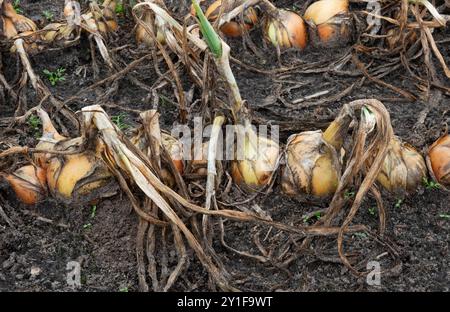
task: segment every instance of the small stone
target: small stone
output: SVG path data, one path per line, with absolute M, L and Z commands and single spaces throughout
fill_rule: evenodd
M 22 280 L 24 278 L 24 274 L 18 274 L 14 277 L 18 280 Z
M 32 278 L 37 277 L 42 271 L 42 269 L 38 267 L 31 267 L 30 273 Z

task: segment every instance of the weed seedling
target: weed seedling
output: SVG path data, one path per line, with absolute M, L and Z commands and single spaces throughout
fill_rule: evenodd
M 54 71 L 50 71 L 46 69 L 42 71 L 47 77 L 47 78 L 52 86 L 55 86 L 58 82 L 65 81 L 65 77 L 64 77 L 66 69 L 62 67 L 61 67 Z
M 397 209 L 399 209 L 403 203 L 403 200 L 402 199 L 398 199 L 396 202 L 394 207 Z
M 28 118 L 27 123 L 30 126 L 34 133 L 34 136 L 37 138 L 41 137 L 41 122 L 40 118 L 34 115 L 32 115 Z
M 432 180 L 427 179 L 429 178 L 424 177 L 423 179 L 423 183 L 426 189 L 429 190 L 436 190 L 441 188 L 440 184 Z
M 344 194 L 345 199 L 353 198 L 355 196 L 355 192 L 353 191 L 346 191 Z
M 12 4 L 13 4 L 13 7 L 17 14 L 23 14 L 23 11 L 20 6 L 20 0 L 14 0 Z
M 443 219 L 450 220 L 450 214 L 440 214 L 439 217 Z
M 128 287 L 122 287 L 124 288 L 120 288 L 119 291 L 120 292 L 128 292 L 129 291 Z
M 377 208 L 375 207 L 372 207 L 368 208 L 368 211 L 371 216 L 376 216 L 377 212 Z
M 130 127 L 124 120 L 127 115 L 123 113 L 121 113 L 118 115 L 112 116 L 111 119 L 114 124 L 116 124 L 116 125 L 119 129 L 123 131 L 129 129 Z
M 117 15 L 120 15 L 124 13 L 125 11 L 124 7 L 122 2 L 118 2 L 116 5 L 115 12 Z
M 90 218 L 93 219 L 95 218 L 96 214 L 96 209 L 97 209 L 96 205 L 93 205 L 91 211 Z
M 354 237 L 357 237 L 363 239 L 367 238 L 368 236 L 366 233 L 362 232 L 355 232 L 354 235 Z
M 46 10 L 45 9 L 42 13 L 42 14 L 47 20 L 48 21 L 50 22 L 53 21 L 54 17 L 54 13 L 50 11 Z

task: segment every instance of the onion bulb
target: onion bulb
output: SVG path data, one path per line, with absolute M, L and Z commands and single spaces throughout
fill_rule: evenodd
M 11 2 L 10 1 L 6 1 L 3 5 L 3 10 L 4 20 L 9 20 L 12 24 L 18 33 L 28 32 L 29 31 L 33 31 L 33 32 L 37 30 L 37 27 L 35 23 L 30 19 L 16 12 Z
M 145 9 L 142 16 L 142 22 L 149 27 L 153 27 L 153 31 L 155 34 L 158 42 L 164 45 L 166 42 L 165 37 L 163 33 L 160 28 L 155 25 L 154 17 L 151 10 Z M 135 38 L 138 45 L 142 45 L 146 47 L 150 47 L 154 45 L 153 38 L 140 23 L 137 23 L 136 31 L 135 34 Z M 155 31 L 156 28 L 156 33 Z
M 107 30 L 115 32 L 118 28 L 117 18 L 115 10 L 116 10 L 116 1 L 114 0 L 105 0 L 102 5 L 103 7 L 102 11 L 104 19 L 106 20 Z
M 274 46 L 282 48 L 291 48 L 304 49 L 307 44 L 307 33 L 306 26 L 303 19 L 295 13 L 287 10 L 279 9 L 274 16 L 268 16 L 265 22 L 264 31 L 266 39 L 271 42 Z
M 225 35 L 229 37 L 239 37 L 243 34 L 244 28 L 248 31 L 254 27 L 258 22 L 258 15 L 256 9 L 252 7 L 250 7 L 244 10 L 243 16 L 244 18 L 243 23 L 236 21 L 232 21 L 225 23 L 220 27 L 220 31 Z M 211 21 L 215 21 L 217 19 L 221 9 L 222 4 L 222 0 L 217 0 L 209 6 L 204 15 Z
M 207 175 L 208 153 L 209 146 L 209 142 L 203 142 L 201 148 L 202 149 L 192 149 L 192 155 L 193 155 L 192 159 L 189 164 L 191 169 L 190 168 L 191 173 L 203 176 Z
M 335 148 L 325 140 L 322 131 L 308 131 L 292 135 L 288 140 L 286 148 L 286 163 L 282 170 L 281 184 L 283 192 L 288 195 L 296 195 L 300 193 L 321 197 L 333 194 L 337 188 L 340 176 L 340 163 Z
M 27 165 L 20 168 L 13 173 L 5 176 L 5 178 L 9 183 L 13 189 L 16 195 L 19 200 L 26 204 L 31 205 L 35 204 L 44 198 L 46 194 L 46 177 L 45 170 L 39 167 L 32 165 Z
M 252 189 L 257 189 L 269 184 L 273 173 L 276 168 L 279 156 L 279 145 L 273 141 L 263 136 L 258 136 L 247 124 L 245 134 L 238 130 L 238 134 L 243 140 L 242 149 L 241 151 L 238 143 L 235 160 L 232 163 L 231 171 L 234 182 L 239 185 L 248 187 Z M 239 125 L 237 129 L 242 129 Z
M 161 133 L 162 143 L 164 147 L 168 152 L 171 158 L 171 160 L 174 166 L 180 174 L 183 174 L 185 165 L 183 159 L 183 146 L 181 142 L 172 136 L 166 133 L 163 132 Z
M 397 137 L 395 137 L 391 140 L 389 149 L 382 166 L 382 168 L 377 178 L 377 180 L 384 188 L 393 193 L 399 193 L 412 192 L 416 190 L 426 176 L 427 170 L 425 162 L 423 157 L 415 148 L 408 144 L 403 142 Z
M 46 150 L 52 151 L 54 147 L 57 142 L 67 139 L 65 137 L 60 135 L 54 126 L 50 119 L 48 115 L 43 109 L 39 109 L 38 113 L 40 117 L 42 125 L 42 136 L 39 142 L 36 146 L 37 149 Z M 48 160 L 52 157 L 52 153 L 34 153 L 33 158 L 34 162 L 39 166 L 44 169 L 46 169 L 48 165 Z
M 437 182 L 446 187 L 450 187 L 450 135 L 444 135 L 435 142 L 430 148 L 428 152 L 428 156 L 427 161 L 429 165 L 430 170 Z
M 3 17 L 2 20 L 2 32 L 3 36 L 7 38 L 7 39 L 11 39 L 17 36 L 18 34 L 16 29 L 11 19 L 7 17 Z
M 58 198 L 68 200 L 80 196 L 88 195 L 106 185 L 110 180 L 111 174 L 104 164 L 95 154 L 88 152 L 70 155 L 56 155 L 50 159 L 47 169 L 47 181 L 50 192 Z
M 308 7 L 304 15 L 305 20 L 309 25 L 310 35 L 312 43 L 317 46 L 323 45 L 328 46 L 334 46 L 347 43 L 350 37 L 351 21 L 348 6 L 348 0 L 321 0 L 316 2 L 315 2 Z

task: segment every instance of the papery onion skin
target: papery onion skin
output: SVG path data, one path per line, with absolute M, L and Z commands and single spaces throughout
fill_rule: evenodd
M 74 194 L 79 195 L 85 195 L 94 191 L 107 184 L 111 175 L 111 174 L 103 163 L 94 155 L 87 152 L 86 153 L 70 155 L 66 155 L 63 157 L 54 156 L 50 161 L 47 170 L 47 181 L 50 192 L 55 196 L 67 200 L 72 198 Z M 85 183 L 81 183 L 81 181 L 85 181 Z
M 443 185 L 444 187 L 449 188 L 450 186 L 450 135 L 447 134 L 441 137 L 435 142 L 430 146 L 427 159 L 430 166 L 430 170 L 439 184 Z
M 398 137 L 394 137 L 391 141 L 389 149 L 379 174 L 377 180 L 384 188 L 393 193 L 398 194 L 411 193 L 417 190 L 417 189 L 427 174 L 427 168 L 423 157 L 415 148 L 408 144 L 401 141 Z
M 166 150 L 168 151 L 171 158 L 173 164 L 177 170 L 180 174 L 183 174 L 185 165 L 183 159 L 183 146 L 181 142 L 170 135 L 163 132 L 162 132 L 161 136 L 162 140 L 162 143 Z
M 325 141 L 321 130 L 317 131 L 308 131 L 292 135 L 288 140 L 286 148 L 286 163 L 282 169 L 281 183 L 283 192 L 288 195 L 297 195 L 302 194 L 313 195 L 319 197 L 324 197 L 333 194 L 336 190 L 339 182 L 340 174 L 340 165 L 338 157 L 334 147 Z
M 257 12 L 254 8 L 250 7 L 244 11 L 244 21 L 245 22 L 241 23 L 237 21 L 232 21 L 225 23 L 221 26 L 220 31 L 225 35 L 229 37 L 239 37 L 243 35 L 244 27 L 248 31 L 252 29 L 254 25 L 258 23 L 259 18 Z M 205 16 L 211 21 L 215 21 L 217 18 L 221 8 L 222 2 L 223 1 L 219 0 L 211 4 L 205 12 Z
M 293 12 L 285 10 L 279 10 L 277 16 L 278 17 L 267 17 L 264 28 L 265 38 L 275 46 L 282 48 L 296 48 L 301 50 L 306 48 L 308 40 L 307 29 L 303 19 L 300 16 Z
M 309 31 L 312 44 L 316 46 L 323 46 L 332 47 L 345 44 L 349 41 L 351 34 L 351 21 L 348 9 L 348 0 L 321 0 L 311 4 L 305 12 L 304 17 L 305 19 L 310 25 Z
M 139 47 L 141 45 L 146 47 L 150 47 L 154 45 L 153 39 L 151 36 L 142 25 L 138 23 L 136 29 L 135 38 Z M 154 19 L 150 10 L 145 10 L 143 14 L 142 21 L 144 23 L 149 27 L 153 27 L 153 31 L 155 32 L 156 38 L 158 42 L 164 45 L 166 41 L 164 34 L 162 33 L 160 29 L 156 29 Z
M 7 175 L 5 178 L 9 183 L 14 191 L 18 199 L 22 202 L 29 205 L 33 205 L 37 203 L 45 197 L 46 191 L 46 175 L 45 170 L 39 167 L 32 165 L 27 165 L 22 167 L 17 170 L 12 174 Z
M 232 162 L 231 172 L 234 182 L 238 185 L 247 187 L 248 190 L 258 189 L 269 184 L 273 173 L 276 168 L 279 155 L 279 145 L 273 141 L 261 136 L 257 136 L 257 146 L 252 146 L 248 138 L 244 144 L 244 159 L 241 160 L 237 159 Z

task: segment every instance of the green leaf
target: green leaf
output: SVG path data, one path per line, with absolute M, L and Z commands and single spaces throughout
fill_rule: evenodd
M 200 29 L 204 37 L 209 48 L 213 54 L 216 58 L 220 58 L 222 55 L 222 43 L 220 38 L 210 23 L 205 16 L 197 1 L 196 0 L 192 0 L 192 3 L 196 12 L 199 22 Z

